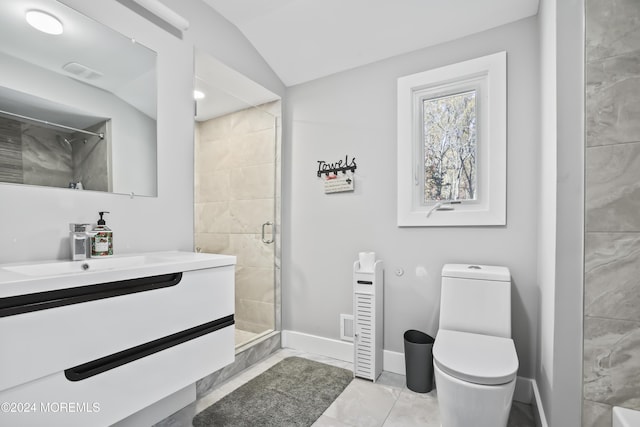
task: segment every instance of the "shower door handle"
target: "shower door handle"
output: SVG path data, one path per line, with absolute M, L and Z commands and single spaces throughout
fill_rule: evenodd
M 265 238 L 265 227 L 268 226 L 273 226 L 273 223 L 270 221 L 268 221 L 262 224 L 262 242 L 266 244 L 269 244 L 274 242 L 273 235 L 273 228 L 272 231 L 272 235 L 271 239 L 267 240 Z

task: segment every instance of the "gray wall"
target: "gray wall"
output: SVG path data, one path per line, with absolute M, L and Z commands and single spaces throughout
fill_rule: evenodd
M 205 45 L 220 59 L 280 96 L 285 91 L 279 80 L 240 32 L 201 1 L 193 0 L 176 0 L 167 3 L 192 22 L 183 41 L 167 33 L 116 2 L 89 2 L 82 0 L 65 0 L 66 4 L 127 35 L 158 52 L 158 198 L 136 197 L 132 199 L 128 196 L 6 184 L 0 185 L 0 201 L 13 209 L 0 209 L 0 262 L 52 259 L 68 257 L 68 222 L 96 221 L 98 210 L 111 211 L 109 226 L 115 230 L 117 242 L 115 253 L 127 253 L 157 250 L 193 250 L 193 82 L 194 44 Z M 162 233 L 149 232 L 162 229 Z M 233 62 L 226 62 L 232 56 Z
M 413 328 L 436 334 L 440 293 L 440 272 L 443 264 L 453 262 L 504 265 L 510 267 L 513 277 L 513 333 L 521 365 L 519 375 L 532 378 L 535 366 L 538 293 L 536 284 L 537 166 L 539 113 L 537 20 L 532 18 L 459 40 L 403 55 L 287 89 L 284 120 L 285 141 L 283 163 L 289 166 L 283 174 L 283 329 L 339 339 L 339 313 L 352 313 L 352 265 L 359 251 L 375 251 L 385 264 L 385 349 L 403 352 L 403 331 Z M 508 51 L 508 152 L 507 227 L 478 227 L 400 228 L 396 227 L 396 82 L 398 77 L 501 51 Z M 356 157 L 355 192 L 324 195 L 322 181 L 315 174 L 318 160 L 333 162 L 346 156 Z M 406 273 L 400 278 L 393 273 L 399 267 Z
M 640 410 L 640 214 L 640 35 L 640 3 L 636 0 L 587 0 L 586 53 L 587 84 L 586 89 L 587 108 L 585 275 L 584 326 L 584 426 L 611 427 L 611 406 L 621 406 Z

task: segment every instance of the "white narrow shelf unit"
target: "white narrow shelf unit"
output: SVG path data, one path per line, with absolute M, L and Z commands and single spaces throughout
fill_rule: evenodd
M 354 376 L 365 379 L 376 381 L 382 371 L 383 351 L 383 262 L 379 260 L 375 262 L 373 272 L 361 271 L 359 261 L 354 262 L 353 273 L 353 288 L 354 292 L 353 299 L 354 327 Z

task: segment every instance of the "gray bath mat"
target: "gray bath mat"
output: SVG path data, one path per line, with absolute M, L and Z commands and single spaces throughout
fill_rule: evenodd
M 232 392 L 197 415 L 193 420 L 193 427 L 310 427 L 340 394 L 353 379 L 353 372 L 299 357 L 288 357 Z

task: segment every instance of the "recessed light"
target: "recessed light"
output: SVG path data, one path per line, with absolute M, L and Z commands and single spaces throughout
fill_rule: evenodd
M 40 31 L 45 33 L 54 35 L 58 35 L 63 33 L 63 26 L 61 21 L 57 18 L 49 13 L 38 10 L 30 10 L 26 12 L 26 20 L 31 26 Z
M 193 95 L 195 100 L 199 100 L 205 98 L 206 95 L 202 92 L 198 90 L 194 90 L 194 91 Z

